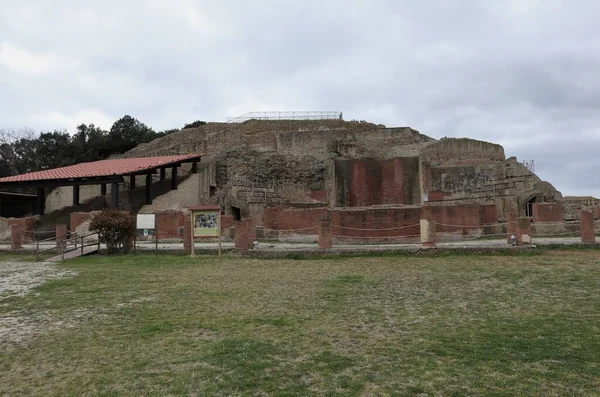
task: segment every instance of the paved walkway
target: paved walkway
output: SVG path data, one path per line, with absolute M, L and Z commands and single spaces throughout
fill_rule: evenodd
M 438 247 L 449 248 L 498 248 L 507 247 L 506 240 L 502 239 L 488 240 L 480 239 L 482 240 L 471 240 L 447 242 L 441 242 L 437 244 Z M 263 251 L 311 251 L 318 248 L 318 243 L 259 242 L 257 249 Z M 333 247 L 339 250 L 361 250 L 366 248 L 377 250 L 411 248 L 421 248 L 422 244 L 335 244 Z M 581 238 L 577 237 L 545 237 L 543 238 L 534 238 L 533 245 L 544 245 L 555 244 L 574 245 L 581 244 Z M 183 243 L 172 242 L 174 243 L 158 243 L 158 250 L 163 251 L 183 251 Z M 218 250 L 218 243 L 214 242 L 195 242 L 195 249 L 198 253 L 204 250 Z M 151 242 L 138 242 L 136 248 L 140 251 L 152 251 L 156 249 L 155 243 Z M 23 244 L 21 251 L 26 252 L 34 252 L 36 248 L 36 244 Z M 226 251 L 234 249 L 234 242 L 222 242 L 222 249 Z M 0 251 L 10 251 L 10 244 L 0 244 Z M 40 244 L 40 249 L 51 248 L 53 244 Z M 596 243 L 600 243 L 600 239 L 596 238 Z

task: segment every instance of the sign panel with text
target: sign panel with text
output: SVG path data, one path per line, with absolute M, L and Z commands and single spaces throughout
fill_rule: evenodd
M 215 238 L 220 236 L 220 210 L 208 210 L 193 210 L 192 214 L 194 237 L 215 237 Z

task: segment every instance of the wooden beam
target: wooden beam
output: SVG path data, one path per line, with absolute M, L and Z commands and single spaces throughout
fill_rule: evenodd
M 39 215 L 44 215 L 45 205 L 45 199 L 44 188 L 42 187 L 38 187 L 37 190 L 37 194 L 36 213 Z
M 72 179 L 40 180 L 31 181 L 9 182 L 0 182 L 0 189 L 6 187 L 17 187 L 44 188 L 48 187 L 53 188 L 64 186 L 85 185 L 91 185 L 107 183 L 123 183 L 123 176 L 111 176 L 113 177 L 91 178 Z
M 79 205 L 80 199 L 80 192 L 79 185 L 74 185 L 73 188 L 73 203 L 72 201 L 73 206 Z
M 152 174 L 148 173 L 149 174 L 146 174 L 145 197 L 145 204 L 148 205 L 152 204 L 153 197 L 152 186 Z
M 136 176 L 134 175 L 130 175 L 129 180 L 130 178 L 130 183 L 129 183 L 131 191 L 132 189 L 133 191 L 136 187 Z
M 104 196 L 107 194 L 107 185 L 106 183 L 102 183 L 101 186 L 101 195 Z
M 164 181 L 166 178 L 166 169 L 165 167 L 161 167 L 160 170 L 160 181 Z
M 171 190 L 177 190 L 178 186 L 177 177 L 177 167 L 172 167 L 171 178 Z
M 114 209 L 118 209 L 119 197 L 119 184 L 117 183 L 112 183 L 111 186 L 111 208 Z

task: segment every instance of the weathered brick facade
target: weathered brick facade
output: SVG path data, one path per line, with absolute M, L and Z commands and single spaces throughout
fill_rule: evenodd
M 532 207 L 533 213 L 534 222 L 538 223 L 551 222 L 563 222 L 563 207 L 561 203 L 533 203 Z
M 247 218 L 235 222 L 235 230 L 234 245 L 236 250 L 248 250 L 252 248 L 253 243 L 256 239 L 255 230 L 253 227 L 253 223 L 251 218 Z

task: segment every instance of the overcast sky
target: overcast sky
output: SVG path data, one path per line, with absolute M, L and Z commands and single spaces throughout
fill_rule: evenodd
M 0 128 L 66 129 L 72 132 L 79 123 L 92 123 L 108 129 L 115 120 L 128 113 L 157 130 L 175 128 L 195 120 L 220 121 L 252 111 L 283 110 L 343 110 L 345 119 L 366 120 L 391 126 L 410 126 L 431 137 L 468 137 L 502 143 L 508 156 L 535 161 L 536 174 L 554 184 L 564 195 L 600 195 L 600 2 L 595 0 L 440 0 L 436 1 L 366 0 L 182 1 L 100 0 L 0 0 Z

